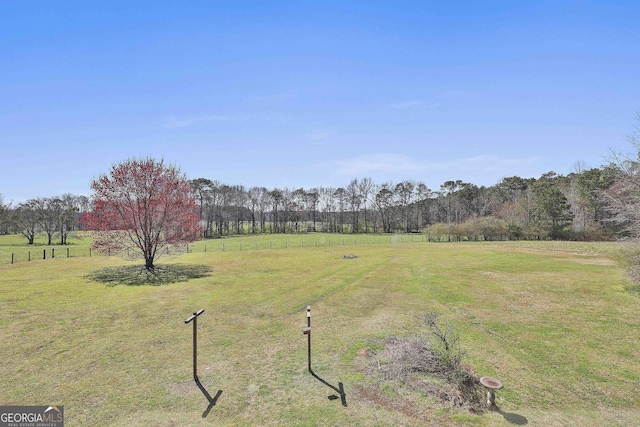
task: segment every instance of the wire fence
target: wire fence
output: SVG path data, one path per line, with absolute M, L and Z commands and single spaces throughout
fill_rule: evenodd
M 432 240 L 423 235 L 381 235 L 377 236 L 357 236 L 310 238 L 297 238 L 261 239 L 253 241 L 249 238 L 238 238 L 203 240 L 189 244 L 181 251 L 189 253 L 215 253 L 241 251 L 252 251 L 286 249 L 320 248 L 318 247 L 333 248 L 362 245 L 411 243 L 426 242 Z M 33 248 L 18 248 L 10 251 L 0 250 L 0 264 L 9 264 L 66 258 L 90 257 L 99 256 L 111 256 L 112 254 L 102 254 L 86 246 L 75 247 L 71 246 L 57 246 L 59 247 Z M 168 249 L 170 255 L 172 250 Z
M 28 249 L 29 250 L 20 248 L 12 251 L 4 251 L 0 252 L 0 264 L 11 264 L 59 258 L 88 257 L 92 257 L 92 250 L 88 248 L 56 247 L 48 247 L 50 248 L 36 249 L 38 248 Z M 93 255 L 95 255 L 95 251 L 93 251 Z

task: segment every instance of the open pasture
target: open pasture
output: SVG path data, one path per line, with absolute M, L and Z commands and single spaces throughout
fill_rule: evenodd
M 114 257 L 73 257 L 0 266 L 0 405 L 64 405 L 68 426 L 110 425 L 114 426 L 275 425 L 298 426 L 328 425 L 365 426 L 472 425 L 637 425 L 640 415 L 640 352 L 638 345 L 640 299 L 624 291 L 625 271 L 612 260 L 612 243 L 456 243 L 398 242 L 324 246 L 307 245 L 269 250 L 254 250 L 272 236 L 225 239 L 248 245 L 241 251 L 196 251 L 163 262 L 209 266 L 211 273 L 207 277 L 161 286 L 109 286 L 91 281 L 87 276 L 101 268 L 132 264 Z M 374 340 L 413 333 L 420 327 L 416 315 L 437 310 L 457 328 L 468 363 L 481 376 L 494 376 L 506 385 L 497 394 L 500 411 L 473 415 L 443 406 L 432 397 L 377 384 L 361 370 Z M 332 385 L 344 384 L 347 406 L 328 398 L 336 393 L 307 372 L 306 338 L 302 335 L 308 304 L 313 308 L 313 367 L 318 376 Z M 192 379 L 192 328 L 183 321 L 198 308 L 206 310 L 198 319 L 198 368 L 200 380 L 212 397 L 221 391 L 215 406 L 203 417 L 209 404 Z

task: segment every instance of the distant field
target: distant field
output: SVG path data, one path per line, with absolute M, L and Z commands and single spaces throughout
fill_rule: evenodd
M 640 413 L 640 350 L 636 342 L 640 325 L 640 299 L 624 291 L 625 273 L 612 259 L 616 249 L 612 243 L 540 242 L 427 243 L 416 236 L 371 237 L 369 241 L 333 235 L 313 234 L 298 236 L 251 236 L 199 242 L 192 246 L 192 252 L 163 262 L 210 266 L 210 276 L 164 286 L 108 286 L 90 281 L 86 276 L 101 268 L 132 264 L 115 257 L 81 256 L 0 264 L 0 378 L 0 405 L 64 405 L 68 426 L 152 426 L 238 425 L 335 426 L 512 425 L 570 426 L 639 425 Z M 375 339 L 415 332 L 418 314 L 438 310 L 458 329 L 469 363 L 479 375 L 498 377 L 506 387 L 497 393 L 500 411 L 477 416 L 446 408 L 428 396 L 386 389 L 377 395 L 370 392 L 376 385 L 362 373 L 363 353 Z M 192 329 L 183 320 L 197 309 L 206 309 L 199 319 L 199 375 L 211 396 L 222 390 L 216 404 L 204 419 L 207 402 L 192 380 Z M 306 305 L 312 305 L 314 371 L 330 384 L 344 383 L 348 407 L 326 397 L 335 393 L 306 372 L 306 341 L 301 330 L 306 324 Z M 19 247 L 0 238 L 0 256 Z M 89 249 L 85 239 L 78 239 L 70 248 Z
M 366 244 L 411 243 L 425 242 L 428 237 L 421 235 L 376 235 L 372 234 L 364 235 L 309 233 L 303 234 L 274 234 L 248 235 L 215 239 L 202 240 L 189 245 L 189 252 L 215 252 L 301 248 L 350 246 Z M 47 241 L 46 235 L 42 234 L 37 235 L 33 245 L 28 245 L 26 238 L 17 234 L 0 236 L 0 265 L 13 263 L 26 262 L 41 259 L 50 259 L 53 255 L 59 257 L 80 257 L 101 256 L 89 248 L 91 240 L 89 234 L 82 232 L 73 232 L 69 236 L 67 245 L 58 245 L 58 240 L 54 239 L 51 245 L 46 245 Z

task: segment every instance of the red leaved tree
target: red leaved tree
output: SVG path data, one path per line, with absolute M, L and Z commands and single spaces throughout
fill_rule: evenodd
M 196 203 L 191 191 L 191 184 L 177 167 L 165 165 L 163 161 L 148 158 L 143 160 L 132 159 L 113 165 L 110 173 L 101 175 L 91 183 L 93 193 L 93 210 L 83 218 L 87 229 L 94 232 L 93 248 L 101 253 L 118 254 L 126 256 L 143 256 L 146 270 L 153 271 L 155 259 L 172 249 L 173 254 L 181 250 L 187 243 L 196 240 L 200 231 Z

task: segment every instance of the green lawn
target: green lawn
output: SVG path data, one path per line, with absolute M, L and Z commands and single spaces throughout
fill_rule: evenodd
M 312 234 L 301 236 L 260 236 L 199 242 L 192 246 L 193 252 L 159 262 L 205 265 L 212 269 L 208 277 L 162 286 L 106 286 L 86 278 L 101 268 L 132 264 L 114 257 L 76 256 L 0 265 L 0 378 L 0 405 L 64 405 L 67 426 L 112 425 L 116 426 L 275 425 L 298 426 L 331 425 L 354 426 L 491 425 L 637 425 L 640 418 L 640 351 L 636 342 L 640 325 L 640 299 L 626 292 L 624 271 L 612 261 L 613 243 L 431 243 L 389 236 L 351 243 L 333 235 Z M 416 315 L 437 309 L 458 328 L 469 365 L 481 376 L 495 376 L 505 383 L 496 400 L 501 410 L 477 416 L 444 407 L 427 396 L 377 386 L 361 369 L 366 357 L 362 354 L 376 339 L 413 333 L 418 325 Z M 221 389 L 217 403 L 203 419 L 208 402 L 192 380 L 192 328 L 183 321 L 196 309 L 206 309 L 199 319 L 199 379 L 213 397 Z M 312 305 L 314 371 L 330 385 L 344 384 L 348 407 L 327 398 L 336 393 L 306 372 L 306 305 Z M 225 251 L 213 247 L 225 241 Z M 356 259 L 343 259 L 344 254 L 355 254 Z

